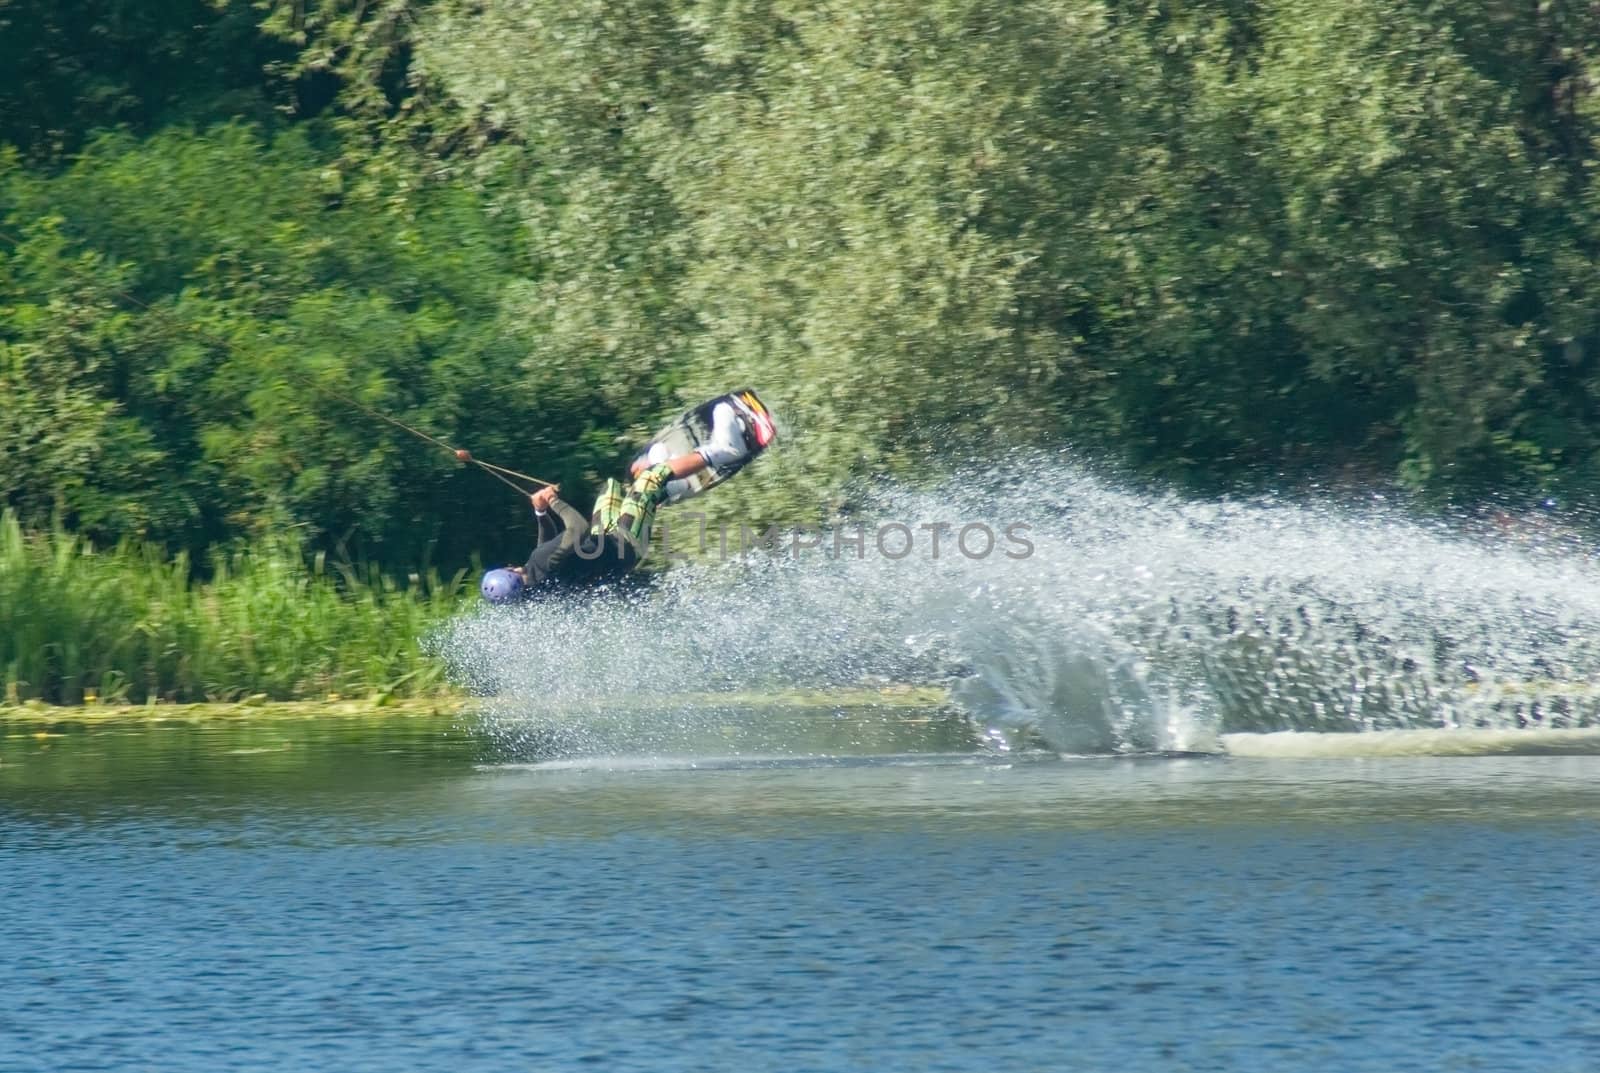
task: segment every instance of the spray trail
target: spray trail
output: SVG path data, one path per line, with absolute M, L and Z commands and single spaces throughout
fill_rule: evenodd
M 1006 480 L 958 481 L 931 493 L 889 488 L 869 498 L 864 548 L 825 535 L 821 544 L 674 570 L 651 590 L 624 598 L 483 611 L 455 623 L 438 642 L 462 680 L 496 696 L 489 708 L 505 726 L 540 726 L 543 747 L 580 750 L 605 699 L 648 697 L 650 711 L 604 747 L 649 752 L 707 715 L 704 694 L 743 694 L 888 682 L 942 683 L 980 729 L 1034 734 L 1056 750 L 1089 753 L 1216 749 L 1220 735 L 1242 732 L 1598 726 L 1600 703 L 1587 684 L 1600 669 L 1600 568 L 1583 556 L 1463 537 L 1382 513 L 1288 504 L 1196 502 L 1124 491 L 1060 460 L 1034 458 L 1010 466 Z M 976 528 L 963 551 L 954 539 L 963 527 L 980 524 L 997 537 L 991 549 Z M 930 526 L 942 526 L 937 558 Z

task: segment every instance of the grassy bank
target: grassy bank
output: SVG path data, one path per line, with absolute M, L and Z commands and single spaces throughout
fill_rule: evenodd
M 52 704 L 234 701 L 254 697 L 275 700 L 424 695 L 444 689 L 443 667 L 422 652 L 418 642 L 459 607 L 472 590 L 464 577 L 421 576 L 404 585 L 374 572 L 331 567 L 321 558 L 308 562 L 292 544 L 269 545 L 217 558 L 207 581 L 195 581 L 186 556 L 169 559 L 156 550 L 131 542 L 99 550 L 70 533 L 27 533 L 9 513 L 0 520 L 0 700 L 11 706 L 34 700 Z
M 246 723 L 275 724 L 333 719 L 375 721 L 456 717 L 469 709 L 468 697 L 443 693 L 434 696 L 397 698 L 391 697 L 329 700 L 273 701 L 253 697 L 233 702 L 56 705 L 35 701 L 12 705 L 0 704 L 0 739 L 14 735 L 31 736 L 82 729 L 161 724 L 225 724 Z
M 473 710 L 472 698 L 442 690 L 424 695 L 398 696 L 388 692 L 361 697 L 276 701 L 259 694 L 228 702 L 180 703 L 93 703 L 68 707 L 36 701 L 0 704 L 0 730 L 6 727 L 36 729 L 59 725 L 81 726 L 149 722 L 262 721 L 266 722 L 333 717 L 366 718 L 402 718 L 456 715 Z M 603 709 L 615 713 L 646 713 L 659 710 L 696 710 L 761 709 L 834 714 L 842 710 L 871 711 L 908 719 L 943 717 L 954 711 L 948 692 L 939 686 L 853 687 L 689 694 L 642 694 L 596 698 L 592 704 L 568 704 L 565 709 L 583 718 Z

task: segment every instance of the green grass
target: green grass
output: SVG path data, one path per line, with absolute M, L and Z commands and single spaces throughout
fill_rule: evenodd
M 0 743 L 9 736 L 37 737 L 97 728 L 118 728 L 143 725 L 282 724 L 325 721 L 331 719 L 378 722 L 410 719 L 457 718 L 470 710 L 471 699 L 463 695 L 443 693 L 420 697 L 396 697 L 390 694 L 365 698 L 274 701 L 255 696 L 234 702 L 119 704 L 106 702 L 64 707 L 31 700 L 17 705 L 0 704 Z
M 420 651 L 419 638 L 462 606 L 472 590 L 462 573 L 445 581 L 430 573 L 403 585 L 369 570 L 329 567 L 321 556 L 309 563 L 293 543 L 280 542 L 216 558 L 208 581 L 196 582 L 186 557 L 167 558 L 156 549 L 130 542 L 99 550 L 69 532 L 27 533 L 8 511 L 0 519 L 0 701 L 11 704 L 34 700 L 54 704 L 230 701 L 250 697 L 287 701 L 337 696 L 422 695 L 446 689 L 442 665 Z

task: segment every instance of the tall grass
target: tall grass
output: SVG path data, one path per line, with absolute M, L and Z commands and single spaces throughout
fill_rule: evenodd
M 0 515 L 0 682 L 5 700 L 74 704 L 89 698 L 126 702 L 226 700 L 261 694 L 277 700 L 432 691 L 443 686 L 443 668 L 419 648 L 419 639 L 461 606 L 470 590 L 461 574 L 446 581 L 430 574 L 403 586 L 370 570 L 330 569 L 321 557 L 309 563 L 292 543 L 282 542 L 217 558 L 208 581 L 195 582 L 187 558 L 167 559 L 158 550 L 128 542 L 100 551 L 70 533 L 27 533 L 10 512 Z

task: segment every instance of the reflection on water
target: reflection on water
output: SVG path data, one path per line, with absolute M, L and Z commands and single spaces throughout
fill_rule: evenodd
M 7 900 L 0 1070 L 324 1070 L 604 1068 L 610 1070 L 1440 1070 L 1590 1071 L 1600 1065 L 1600 916 L 1600 757 L 1357 758 L 1084 758 L 970 749 L 819 755 L 720 753 L 537 759 L 446 719 L 125 727 L 47 737 L 13 726 L 0 737 L 0 871 Z

